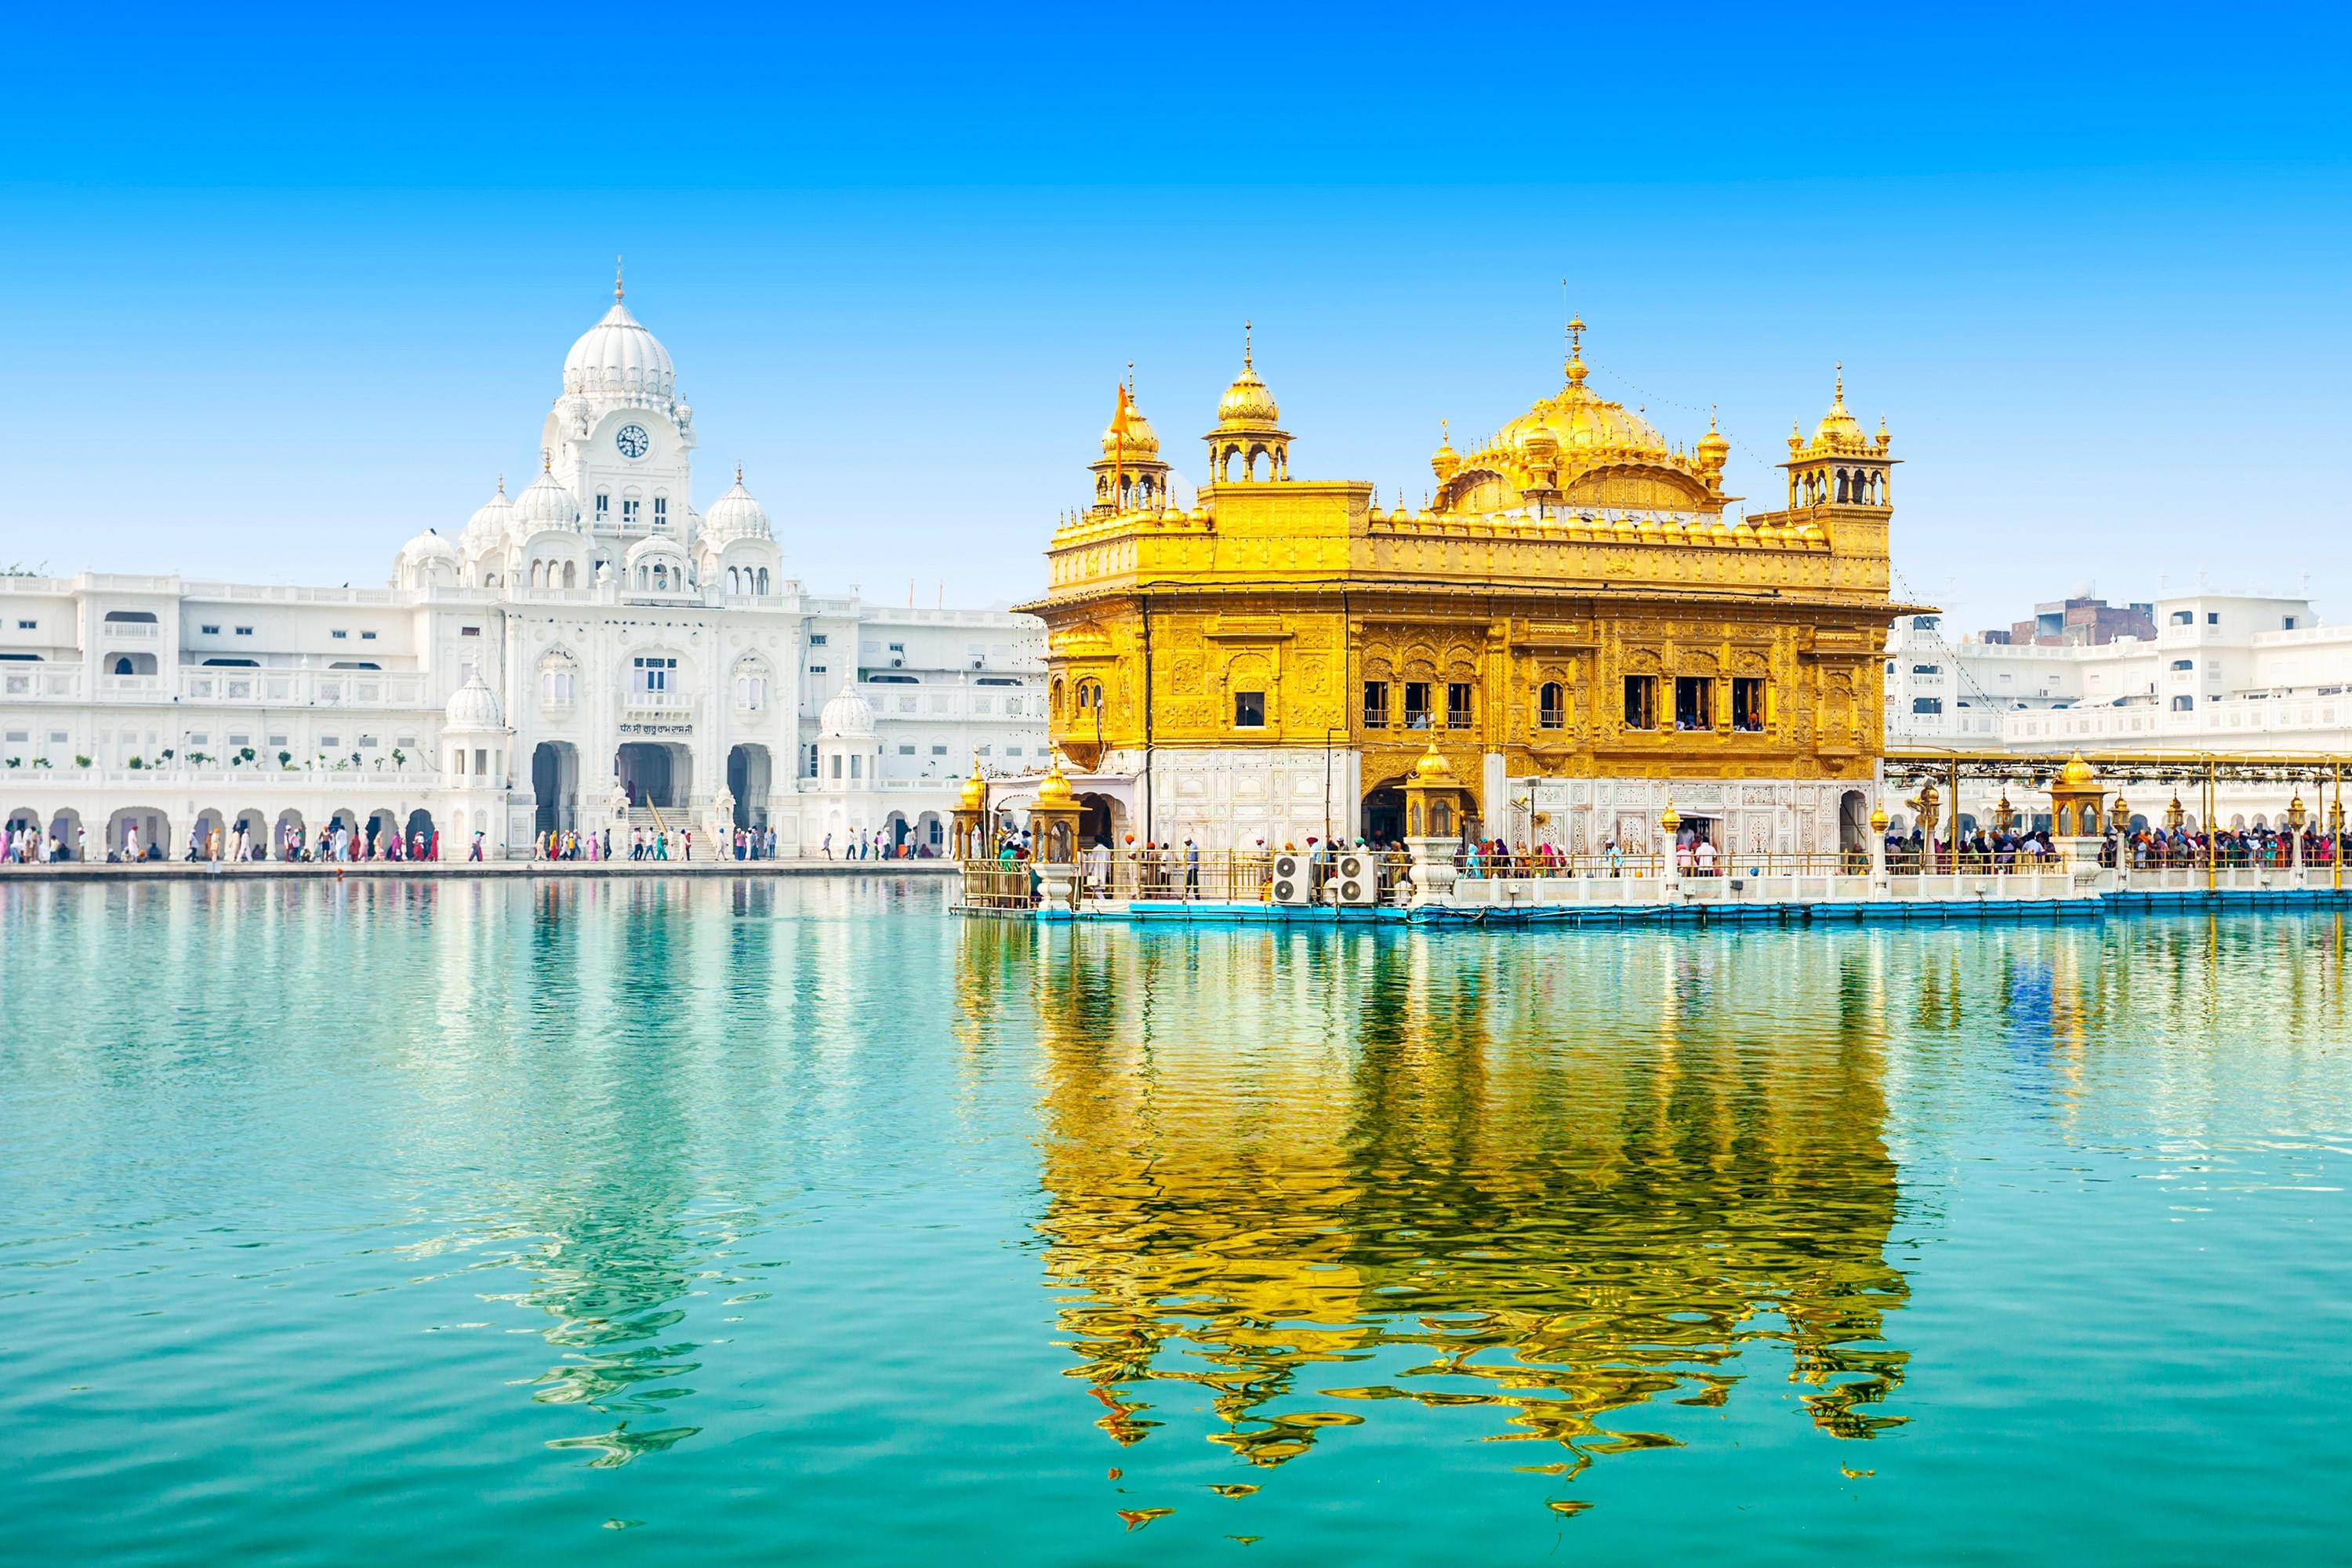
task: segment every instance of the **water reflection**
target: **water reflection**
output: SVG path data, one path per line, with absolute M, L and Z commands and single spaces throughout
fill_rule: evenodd
M 1837 958 L 1770 938 L 1729 945 L 1382 935 L 1152 934 L 973 926 L 963 937 L 965 1013 L 1033 1007 L 1041 1047 L 1045 1272 L 1064 1299 L 1058 1321 L 1105 1431 L 1124 1446 L 1150 1436 L 1177 1382 L 1209 1391 L 1216 1441 L 1255 1466 L 1280 1466 L 1395 1401 L 1492 1409 L 1495 1436 L 1559 1446 L 1555 1463 L 1515 1462 L 1573 1476 L 1598 1455 L 1675 1443 L 1639 1406 L 1723 1405 L 1744 1378 L 1784 1366 L 1822 1432 L 1860 1440 L 1904 1419 L 1884 1409 L 1907 1359 L 1885 1336 L 1907 1287 L 1884 1253 L 1897 1202 L 1896 1171 L 1884 1146 L 1880 975 L 1858 943 Z

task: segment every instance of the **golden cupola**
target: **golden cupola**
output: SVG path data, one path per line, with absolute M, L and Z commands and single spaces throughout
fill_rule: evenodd
M 1718 513 L 1727 499 L 1721 492 L 1719 464 L 1710 471 L 1703 457 L 1677 454 L 1643 416 L 1598 395 L 1587 385 L 1591 371 L 1581 355 L 1581 319 L 1570 321 L 1570 346 L 1560 392 L 1538 402 L 1484 443 L 1453 461 L 1450 472 L 1441 472 L 1435 512 L 1486 514 L 1532 507 L 1539 515 L 1575 510 L 1619 510 Z
M 1462 467 L 1462 458 L 1450 445 L 1450 434 L 1444 420 L 1441 420 L 1441 446 L 1431 458 L 1432 469 L 1440 485 L 1451 479 Z
M 1157 511 L 1169 506 L 1170 465 L 1160 458 L 1160 445 L 1158 435 L 1133 399 L 1131 365 L 1129 382 L 1118 384 L 1114 414 L 1101 438 L 1099 458 L 1088 466 L 1093 478 L 1094 512 L 1103 515 L 1142 510 Z
M 1211 484 L 1287 479 L 1287 433 L 1279 427 L 1279 405 L 1254 367 L 1250 323 L 1245 322 L 1244 365 L 1219 402 L 1216 426 L 1203 437 L 1210 449 Z
M 1832 403 L 1809 442 L 1796 426 L 1788 438 L 1790 459 L 1782 466 L 1789 475 L 1790 510 L 1820 506 L 1889 507 L 1889 473 L 1895 461 L 1890 455 L 1891 438 L 1883 423 L 1875 437 L 1867 435 L 1843 403 L 1842 363 L 1837 369 Z

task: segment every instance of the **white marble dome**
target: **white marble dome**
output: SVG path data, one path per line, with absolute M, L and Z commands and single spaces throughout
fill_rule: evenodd
M 455 544 L 430 528 L 406 542 L 400 554 L 403 564 L 414 567 L 436 563 L 446 563 L 454 570 L 462 564 L 459 552 Z
M 872 705 L 847 684 L 827 702 L 821 713 L 821 728 L 824 736 L 839 738 L 866 738 L 875 734 L 876 717 Z
M 469 547 L 478 547 L 497 542 L 504 538 L 514 516 L 514 502 L 505 494 L 502 477 L 494 497 L 473 513 L 464 531 L 464 537 Z
M 714 502 L 702 523 L 702 533 L 714 540 L 740 538 L 771 539 L 772 535 L 770 521 L 763 509 L 744 487 L 739 467 L 734 486 Z
M 445 729 L 470 731 L 503 731 L 505 727 L 502 707 L 496 694 L 476 671 L 449 699 L 445 708 Z
M 637 321 L 620 300 L 617 289 L 614 303 L 603 318 L 573 344 L 565 360 L 562 383 L 565 393 L 584 395 L 628 394 L 666 400 L 675 396 L 675 369 L 670 354 L 651 331 Z
M 577 531 L 580 525 L 580 509 L 575 497 L 550 473 L 543 472 L 512 504 L 512 527 L 518 538 L 548 528 Z

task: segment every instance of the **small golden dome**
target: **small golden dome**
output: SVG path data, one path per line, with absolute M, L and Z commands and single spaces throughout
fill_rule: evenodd
M 1675 833 L 1681 824 L 1682 818 L 1669 799 L 1660 819 L 1660 826 L 1669 835 Z
M 1890 818 L 1881 804 L 1874 807 L 1869 818 L 1869 825 L 1874 834 L 1883 836 L 1887 828 Z
M 1433 738 L 1423 756 L 1414 764 L 1413 776 L 1418 782 L 1437 784 L 1450 783 L 1454 775 L 1450 765 L 1439 752 Z
M 1832 405 L 1817 427 L 1814 437 L 1815 445 L 1858 444 L 1864 440 L 1864 433 L 1858 422 L 1843 403 L 1842 364 L 1838 369 Z
M 961 809 L 972 812 L 984 811 L 988 784 L 980 772 L 975 759 L 974 772 L 965 782 L 960 793 L 959 803 Z
M 2095 771 L 2078 751 L 2061 770 L 2056 782 L 2060 787 L 2071 790 L 2089 790 L 2097 788 L 2098 781 Z
M 1066 808 L 1074 805 L 1074 796 L 1070 785 L 1061 771 L 1059 759 L 1057 755 L 1053 761 L 1049 772 L 1040 784 L 1034 802 L 1036 806 L 1053 809 Z
M 1702 468 L 1719 468 L 1723 467 L 1727 458 L 1729 444 L 1718 430 L 1715 416 L 1711 410 L 1709 431 L 1696 444 Z
M 1108 459 L 1123 456 L 1129 458 L 1151 458 L 1160 450 L 1160 443 L 1150 421 L 1130 405 L 1127 416 L 1128 427 L 1122 447 L 1117 426 L 1108 427 L 1103 434 L 1101 443 L 1102 455 Z
M 1450 446 L 1450 434 L 1444 420 L 1441 420 L 1441 445 L 1431 459 L 1433 470 L 1441 485 L 1459 471 L 1462 465 L 1461 456 Z
M 1279 408 L 1268 387 L 1254 370 L 1248 326 L 1245 322 L 1244 360 L 1243 368 L 1219 402 L 1216 423 L 1221 430 L 1274 430 L 1279 424 Z

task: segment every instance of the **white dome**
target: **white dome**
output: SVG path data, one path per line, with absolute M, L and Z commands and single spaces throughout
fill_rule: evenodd
M 445 727 L 453 730 L 478 731 L 503 731 L 505 727 L 501 705 L 496 694 L 476 671 L 450 698 L 445 708 Z
M 827 702 L 821 714 L 821 729 L 825 737 L 865 738 L 875 734 L 875 714 L 870 703 L 845 683 L 841 691 Z
M 512 505 L 512 519 L 517 535 L 525 535 L 547 528 L 578 530 L 580 518 L 578 501 L 551 473 L 543 473 L 541 479 L 531 484 Z
M 503 539 L 514 515 L 514 502 L 506 496 L 501 477 L 496 495 L 472 515 L 463 534 L 468 547 L 478 548 L 495 543 Z
M 565 360 L 562 385 L 566 393 L 583 395 L 634 394 L 667 401 L 675 396 L 675 373 L 671 356 L 656 338 L 630 314 L 619 299 L 617 287 L 615 301 L 606 314 L 573 344 Z
M 740 466 L 733 487 L 713 503 L 703 524 L 703 533 L 714 539 L 752 538 L 766 540 L 773 537 L 767 513 L 744 488 Z
M 404 547 L 400 556 L 404 563 L 414 565 L 433 562 L 444 562 L 455 568 L 461 564 L 459 553 L 454 543 L 429 529 L 409 541 Z

